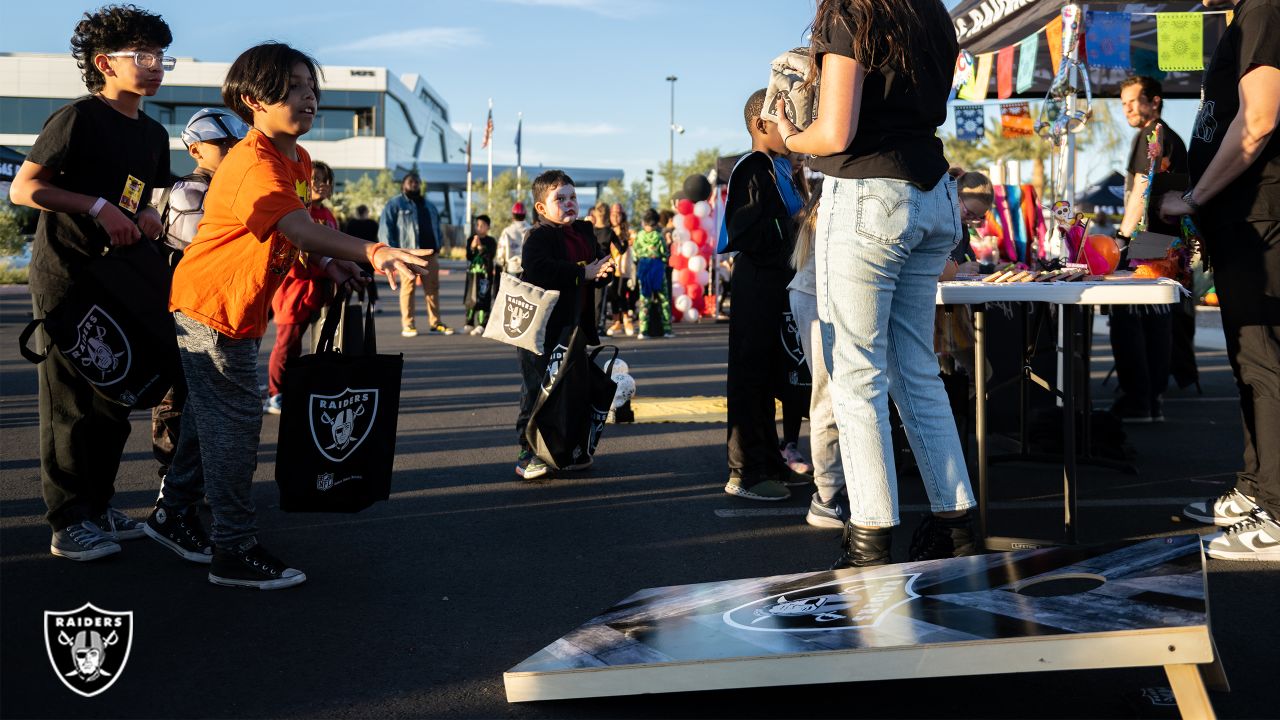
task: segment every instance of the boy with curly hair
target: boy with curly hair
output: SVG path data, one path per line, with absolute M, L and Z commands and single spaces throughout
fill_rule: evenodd
M 44 318 L 82 281 L 88 264 L 108 248 L 157 239 L 164 231 L 159 213 L 153 203 L 170 181 L 169 140 L 164 127 L 141 111 L 142 98 L 155 95 L 175 61 L 163 53 L 173 39 L 169 28 L 161 16 L 124 4 L 84 14 L 70 42 L 88 93 L 52 113 L 11 185 L 11 201 L 41 210 L 29 267 L 34 318 Z M 63 354 L 53 353 L 38 366 L 41 480 L 52 533 L 51 554 L 78 561 L 89 561 L 120 552 L 119 540 L 143 537 L 143 525 L 110 506 L 122 451 L 130 431 L 129 410 L 102 399 Z

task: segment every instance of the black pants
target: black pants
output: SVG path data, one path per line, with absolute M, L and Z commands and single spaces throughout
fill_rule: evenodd
M 540 392 L 541 384 L 545 374 L 548 360 L 547 354 L 541 356 L 518 347 L 516 351 L 521 378 L 519 408 L 516 424 L 519 445 L 522 451 L 529 450 L 530 446 L 524 434 Z
M 1151 403 L 1167 390 L 1173 333 L 1172 314 L 1166 306 L 1135 306 L 1117 305 L 1110 308 L 1110 336 L 1118 381 L 1125 402 L 1133 403 L 1142 410 L 1152 410 Z
M 1280 518 L 1280 221 L 1235 222 L 1206 228 L 1204 232 L 1220 305 L 1228 357 L 1240 396 L 1244 441 L 1243 467 L 1238 476 L 1237 489 L 1253 498 L 1274 517 Z
M 47 506 L 47 521 L 56 530 L 93 518 L 105 511 L 114 493 L 114 485 L 124 446 L 130 433 L 129 410 L 103 399 L 61 353 L 54 349 L 38 367 L 38 398 L 40 429 L 39 436 L 42 492 Z M 36 318 L 42 318 L 61 301 L 61 293 L 44 293 L 32 287 L 33 309 Z
M 727 378 L 728 464 L 730 469 L 740 471 L 745 486 L 784 475 L 788 470 L 779 452 L 775 410 L 776 389 L 785 377 L 781 333 L 782 315 L 789 310 L 787 285 L 791 273 L 783 269 L 758 266 L 739 256 L 734 278 L 737 293 L 729 325 L 729 352 Z
M 1170 364 L 1170 372 L 1176 384 L 1182 389 L 1199 382 L 1198 367 L 1195 355 L 1194 343 L 1196 315 L 1196 301 L 1190 297 L 1183 297 L 1179 303 L 1172 306 L 1172 342 Z

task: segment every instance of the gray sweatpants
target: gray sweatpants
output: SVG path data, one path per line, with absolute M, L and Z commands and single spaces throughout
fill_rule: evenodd
M 174 315 L 180 355 L 188 390 L 175 457 L 161 488 L 160 503 L 168 508 L 182 509 L 198 503 L 206 494 L 213 513 L 211 539 L 218 548 L 229 549 L 256 535 L 255 508 L 251 498 L 262 419 L 262 408 L 256 369 L 260 339 L 233 339 L 176 311 Z
M 814 482 L 821 501 L 828 502 L 845 490 L 845 479 L 841 457 L 839 432 L 836 425 L 830 392 L 830 371 L 826 364 L 815 295 L 792 289 L 789 293 L 791 309 L 798 328 L 806 361 L 809 365 L 812 382 L 809 413 L 811 458 L 814 466 Z

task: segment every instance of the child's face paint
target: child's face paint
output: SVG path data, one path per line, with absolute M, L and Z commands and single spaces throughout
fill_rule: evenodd
M 575 186 L 566 184 L 549 191 L 544 199 L 537 202 L 535 206 L 540 215 L 548 221 L 557 224 L 567 224 L 577 219 L 579 210 Z

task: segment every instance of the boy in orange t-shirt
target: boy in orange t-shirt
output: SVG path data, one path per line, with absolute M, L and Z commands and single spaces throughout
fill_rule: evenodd
M 253 127 L 247 136 L 227 155 L 206 196 L 204 220 L 175 273 L 170 302 L 189 394 L 175 457 L 156 506 L 147 521 L 146 534 L 189 561 L 210 564 L 209 581 L 219 585 L 265 589 L 289 587 L 305 581 L 306 575 L 282 562 L 259 545 L 251 493 L 262 415 L 256 370 L 260 342 L 266 330 L 271 297 L 295 263 L 303 262 L 321 269 L 337 284 L 359 285 L 366 282 L 354 261 L 367 261 L 394 281 L 402 273 L 421 272 L 426 263 L 418 253 L 361 241 L 312 220 L 306 208 L 312 169 L 310 157 L 296 142 L 312 125 L 319 95 L 314 59 L 282 43 L 265 43 L 247 50 L 230 66 L 223 88 L 223 102 Z M 213 512 L 212 532 L 207 536 L 194 508 L 206 494 Z

